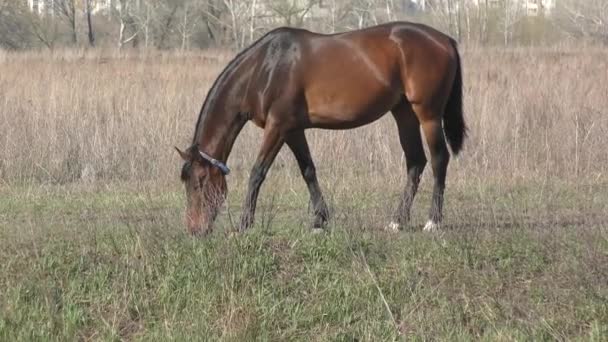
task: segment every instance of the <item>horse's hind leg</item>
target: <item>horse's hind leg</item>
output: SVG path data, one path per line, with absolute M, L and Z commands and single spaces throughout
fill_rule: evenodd
M 421 124 L 431 156 L 431 162 L 433 171 L 434 183 L 431 206 L 429 214 L 429 218 L 423 230 L 429 231 L 438 230 L 442 219 L 443 196 L 445 187 L 446 174 L 450 156 L 447 148 L 442 125 L 442 118 L 441 111 L 428 110 L 421 106 L 416 106 L 414 109 L 421 122 Z
M 292 132 L 287 135 L 286 140 L 287 145 L 289 146 L 297 160 L 301 173 L 307 185 L 310 195 L 312 205 L 314 209 L 314 213 L 315 217 L 313 225 L 315 229 L 323 227 L 329 217 L 329 212 L 318 183 L 315 166 L 312 159 L 307 141 L 303 130 L 298 130 Z
M 419 121 L 412 109 L 410 105 L 405 99 L 391 111 L 396 122 L 398 129 L 400 142 L 406 158 L 407 178 L 407 183 L 393 222 L 391 222 L 387 228 L 392 230 L 396 230 L 400 229 L 401 225 L 406 224 L 410 218 L 410 210 L 419 185 L 421 175 L 427 162 L 424 151 L 421 138 L 420 125 Z

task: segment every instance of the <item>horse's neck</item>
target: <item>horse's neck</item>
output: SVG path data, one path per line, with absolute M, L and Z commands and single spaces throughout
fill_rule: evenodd
M 201 123 L 203 126 L 197 142 L 200 150 L 221 161 L 226 162 L 236 139 L 241 130 L 246 122 L 237 112 L 228 112 L 214 111 L 215 115 L 225 115 L 222 117 L 209 117 Z
M 247 106 L 241 101 L 243 97 L 247 97 L 245 90 L 254 68 L 249 68 L 243 72 L 239 71 L 243 69 L 241 64 L 231 65 L 228 71 L 224 71 L 208 95 L 210 101 L 204 105 L 209 108 L 203 108 L 202 119 L 197 130 L 201 133 L 196 137 L 200 149 L 214 157 L 225 162 L 229 155 L 233 145 L 237 137 L 247 120 L 247 115 L 242 115 L 250 109 L 242 107 Z M 236 97 L 235 92 L 241 95 Z

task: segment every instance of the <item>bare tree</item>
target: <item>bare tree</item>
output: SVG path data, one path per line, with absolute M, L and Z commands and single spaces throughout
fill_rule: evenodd
M 480 1 L 477 9 L 478 27 L 478 39 L 477 37 L 479 43 L 483 44 L 487 41 L 488 37 L 488 17 L 489 19 L 488 10 L 488 0 Z
M 180 35 L 180 46 L 182 51 L 190 47 L 190 40 L 196 29 L 200 23 L 200 19 L 202 16 L 200 10 L 201 1 L 193 0 L 186 0 L 181 3 L 180 7 L 181 11 L 179 17 L 179 21 L 176 26 L 177 30 Z
M 352 3 L 352 9 L 351 13 L 356 21 L 356 28 L 360 29 L 366 26 L 373 25 L 377 25 L 379 22 L 375 11 L 377 6 L 376 1 L 372 0 L 353 0 Z M 353 27 L 347 26 L 348 30 Z
M 40 16 L 36 13 L 32 13 L 27 7 L 24 2 L 18 2 L 11 0 L 0 0 L 0 47 L 12 49 L 23 49 L 32 47 L 43 46 L 52 49 L 59 36 L 59 34 L 56 22 L 51 16 Z
M 152 35 L 151 31 L 153 31 L 154 20 L 156 17 L 157 12 L 160 4 L 156 1 L 145 1 L 142 7 L 138 14 L 138 19 L 139 29 L 144 39 L 144 47 L 147 48 L 150 46 L 152 40 Z
M 503 38 L 503 42 L 506 47 L 512 40 L 514 27 L 524 15 L 523 8 L 519 2 L 507 0 L 503 0 L 501 6 L 502 12 L 501 23 Z
M 560 3 L 560 8 L 558 16 L 558 20 L 563 28 L 568 32 L 572 34 L 589 37 L 608 43 L 608 3 L 604 0 L 591 0 L 581 1 L 565 0 Z
M 0 47 L 11 49 L 18 49 L 26 47 L 28 41 L 31 33 L 30 29 L 30 25 L 25 25 L 23 20 L 20 20 L 27 11 L 24 5 L 13 2 L 9 0 L 0 0 Z
M 91 0 L 84 0 L 85 2 L 85 12 L 87 21 L 88 33 L 88 37 L 89 45 L 92 47 L 96 46 L 95 45 L 95 38 L 92 21 L 92 13 Z
M 229 22 L 222 22 L 223 26 L 229 31 L 234 46 L 239 49 L 245 46 L 246 42 L 246 37 L 251 36 L 247 31 L 251 31 L 251 27 L 249 29 L 244 25 L 240 23 L 247 23 L 247 18 L 251 10 L 250 6 L 255 3 L 236 0 L 223 0 L 224 5 L 229 15 Z
M 283 25 L 290 26 L 302 26 L 305 18 L 312 8 L 318 1 L 312 0 L 301 1 L 297 0 L 272 0 L 267 3 L 267 5 L 273 13 L 281 19 Z
M 131 42 L 133 47 L 138 47 L 138 36 L 140 31 L 135 19 L 134 11 L 140 9 L 140 2 L 133 0 L 120 0 L 119 4 L 117 7 L 118 17 L 120 25 L 118 39 L 118 47 L 121 48 L 126 44 Z
M 147 19 L 145 22 L 148 24 L 144 27 L 144 33 L 147 41 L 149 41 L 151 26 L 154 21 L 154 29 L 156 31 L 157 36 L 155 40 L 155 46 L 162 49 L 168 47 L 171 36 L 171 32 L 177 20 L 178 11 L 179 7 L 179 3 L 172 3 L 163 1 L 159 1 L 155 7 L 149 9 L 150 13 L 145 14 Z M 155 20 L 151 20 L 153 16 Z
M 394 0 L 385 0 L 385 4 L 386 16 L 388 21 L 393 21 L 395 20 L 394 11 Z
M 71 32 L 71 40 L 74 45 L 78 44 L 77 25 L 77 21 L 76 0 L 54 0 L 52 3 L 54 7 L 53 8 L 55 13 L 61 17 L 66 23 L 69 27 Z
M 332 33 L 337 31 L 341 29 L 345 20 L 349 17 L 351 8 L 349 2 L 346 0 L 323 0 L 327 10 L 327 14 L 324 21 L 327 26 L 327 31 Z
M 456 0 L 439 0 L 427 3 L 427 7 L 432 14 L 435 25 L 439 26 L 439 28 L 450 33 L 460 39 L 460 31 L 461 27 L 460 22 L 460 12 L 461 2 L 464 3 L 464 1 Z

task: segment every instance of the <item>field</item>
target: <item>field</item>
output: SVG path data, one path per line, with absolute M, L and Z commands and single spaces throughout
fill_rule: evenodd
M 183 220 L 185 197 L 178 175 L 181 163 L 172 146 L 187 147 L 206 91 L 232 54 L 224 52 L 118 54 L 95 51 L 59 51 L 52 53 L 0 53 L 0 341 L 60 340 L 227 340 L 372 341 L 413 340 L 608 340 L 608 49 L 595 47 L 476 49 L 464 47 L 465 117 L 471 131 L 463 153 L 449 163 L 443 232 L 429 234 L 421 231 L 430 202 L 430 167 L 426 169 L 414 207 L 412 223 L 399 235 L 381 230 L 394 211 L 405 182 L 405 163 L 390 114 L 370 126 L 350 131 L 313 131 L 307 132 L 322 188 L 330 205 L 333 218 L 326 234 L 309 233 L 308 193 L 289 149 L 282 150 L 262 190 L 255 228 L 242 235 L 230 234 L 237 221 L 248 175 L 262 132 L 250 125 L 242 133 L 230 158 L 229 197 L 214 234 L 204 240 L 188 237 Z

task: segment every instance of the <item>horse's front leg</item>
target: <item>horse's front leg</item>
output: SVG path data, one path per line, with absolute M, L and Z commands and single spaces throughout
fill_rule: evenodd
M 297 160 L 301 173 L 307 185 L 310 195 L 311 201 L 314 211 L 315 216 L 312 228 L 315 229 L 323 229 L 329 217 L 329 211 L 323 196 L 317 179 L 315 166 L 311 156 L 309 148 L 304 131 L 302 130 L 291 131 L 286 138 L 286 142 L 292 151 Z
M 243 207 L 243 212 L 241 218 L 240 231 L 246 230 L 253 224 L 257 200 L 260 188 L 265 178 L 267 173 L 275 158 L 284 143 L 284 139 L 280 130 L 275 126 L 268 125 L 264 131 L 264 136 L 262 144 L 256 160 L 250 174 L 248 188 Z

